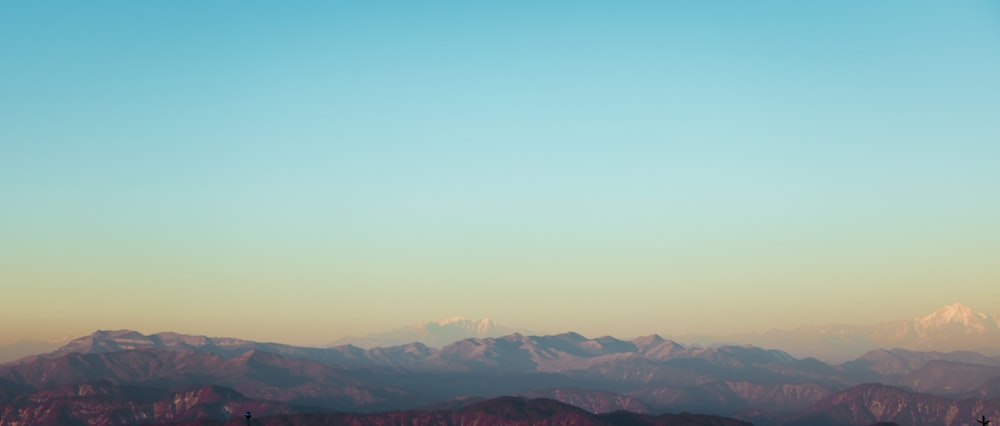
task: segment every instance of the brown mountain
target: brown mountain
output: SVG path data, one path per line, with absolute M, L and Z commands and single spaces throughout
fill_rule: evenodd
M 213 386 L 204 386 L 176 392 L 169 392 L 157 389 L 115 385 L 108 381 L 57 387 L 31 393 L 12 401 L 0 401 L 0 425 L 60 426 L 65 425 L 131 425 L 136 424 L 165 425 L 245 425 L 244 412 L 252 412 L 252 425 L 370 425 L 375 424 L 424 425 L 588 425 L 743 426 L 747 424 L 737 420 L 714 416 L 686 414 L 653 416 L 621 411 L 605 414 L 594 414 L 577 407 L 546 398 L 530 398 L 504 397 L 476 402 L 456 410 L 419 411 L 399 411 L 368 414 L 335 413 L 318 409 L 250 399 L 230 389 Z
M 788 426 L 833 426 L 868 425 L 878 422 L 890 422 L 904 425 L 919 426 L 943 425 L 947 426 L 970 425 L 981 416 L 994 419 L 1000 419 L 1000 400 L 953 399 L 949 398 L 909 392 L 895 387 L 879 384 L 865 384 L 846 389 L 825 399 L 784 424 Z
M 968 395 L 969 397 L 983 399 L 1000 399 L 1000 377 L 992 377 L 981 387 Z
M 752 411 L 781 412 L 792 412 L 806 408 L 832 394 L 834 390 L 814 384 L 764 384 L 749 382 L 716 381 L 708 383 L 685 386 L 652 386 L 627 394 L 649 404 L 652 412 L 677 411 L 703 412 L 738 417 Z
M 113 384 L 168 388 L 208 384 L 235 389 L 251 398 L 347 409 L 372 405 L 405 397 L 405 392 L 386 386 L 367 384 L 327 365 L 314 361 L 289 358 L 265 352 L 251 351 L 232 358 L 196 352 L 142 350 L 86 354 L 75 353 L 55 358 L 43 358 L 0 367 L 0 376 L 14 385 L 39 389 L 98 381 L 107 381 Z
M 24 395 L 12 400 L 0 401 L 0 425 L 33 425 L 38 426 L 87 425 L 124 425 L 150 423 L 167 423 L 191 421 L 203 419 L 219 422 L 248 411 L 270 415 L 284 415 L 309 410 L 275 402 L 252 400 L 232 390 L 215 386 L 202 386 L 174 392 L 157 389 L 116 385 L 106 381 L 54 387 Z
M 946 361 L 931 361 L 917 370 L 896 379 L 886 382 L 912 391 L 942 396 L 948 396 L 955 397 L 971 395 L 988 384 L 993 379 L 1000 377 L 1000 366 L 989 366 Z
M 637 398 L 607 391 L 572 388 L 559 388 L 557 389 L 550 389 L 532 390 L 520 393 L 518 396 L 530 398 L 549 398 L 584 409 L 589 412 L 599 414 L 621 411 L 627 411 L 642 414 L 653 412 L 646 404 Z

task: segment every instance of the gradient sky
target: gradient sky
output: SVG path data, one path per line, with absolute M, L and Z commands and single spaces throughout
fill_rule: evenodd
M 744 332 L 831 322 L 863 324 L 917 316 L 956 300 L 988 314 L 1000 311 L 1000 3 L 989 1 L 675 1 L 330 2 L 4 1 L 0 9 L 0 343 L 86 334 L 100 328 L 167 331 L 311 344 L 456 315 L 493 318 L 503 324 L 546 332 L 578 331 L 588 336 Z

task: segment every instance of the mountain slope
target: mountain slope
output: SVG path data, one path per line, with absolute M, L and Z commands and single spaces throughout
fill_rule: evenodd
M 113 384 L 152 387 L 165 389 L 208 384 L 234 389 L 251 398 L 281 401 L 304 405 L 318 405 L 343 409 L 378 405 L 390 400 L 396 401 L 407 396 L 404 392 L 389 386 L 371 385 L 320 362 L 283 357 L 272 353 L 251 351 L 232 358 L 197 352 L 145 350 L 126 350 L 126 351 L 85 354 L 75 353 L 53 358 L 43 358 L 0 367 L 0 377 L 17 386 L 39 389 L 99 381 L 106 381 Z
M 795 419 L 785 423 L 789 426 L 832 426 L 867 425 L 879 422 L 891 422 L 906 425 L 918 426 L 943 425 L 966 425 L 983 416 L 995 419 L 1000 418 L 1000 400 L 960 400 L 910 392 L 894 387 L 878 384 L 864 384 L 844 390 L 821 401 L 801 414 Z
M 353 425 L 375 425 L 450 426 L 472 425 L 485 426 L 644 426 L 751 426 L 738 420 L 714 416 L 689 414 L 666 414 L 655 416 L 619 411 L 606 414 L 592 414 L 579 408 L 546 398 L 529 399 L 513 397 L 502 397 L 475 403 L 455 411 L 413 411 L 364 414 L 314 414 L 266 417 L 261 419 L 262 424 L 278 424 L 286 426 Z M 226 425 L 240 426 L 239 420 L 230 420 Z
M 147 423 L 168 423 L 200 420 L 224 421 L 247 411 L 271 416 L 291 414 L 309 409 L 292 407 L 284 403 L 253 400 L 230 389 L 207 385 L 174 392 L 158 389 L 116 385 L 106 381 L 62 386 L 34 392 L 12 401 L 0 401 L 0 425 L 62 426 L 83 424 L 90 425 L 125 425 Z

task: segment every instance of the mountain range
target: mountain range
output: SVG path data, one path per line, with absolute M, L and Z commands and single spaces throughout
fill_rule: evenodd
M 885 348 L 899 348 L 917 351 L 942 351 L 969 350 L 991 355 L 1000 355 L 1000 314 L 990 315 L 975 313 L 968 307 L 959 303 L 953 303 L 928 314 L 910 319 L 892 321 L 871 325 L 830 324 L 826 325 L 806 325 L 790 330 L 772 330 L 762 333 L 719 336 L 669 336 L 672 341 L 698 346 L 748 345 L 778 349 L 800 358 L 813 357 L 829 362 L 840 363 L 859 357 L 869 351 Z M 351 345 L 366 349 L 404 345 L 417 342 L 432 348 L 438 348 L 468 338 L 494 338 L 512 334 L 533 335 L 531 331 L 504 326 L 488 318 L 473 320 L 458 316 L 355 337 L 344 337 L 333 342 L 330 346 Z M 54 351 L 65 345 L 68 339 L 50 341 L 20 341 L 0 347 L 0 362 L 12 361 L 29 355 Z M 217 345 L 233 345 L 234 350 L 241 349 L 236 339 L 215 339 Z M 274 348 L 287 345 L 274 344 Z M 169 340 L 169 333 L 162 333 Z
M 959 303 L 953 303 L 942 307 L 926 315 L 906 320 L 899 320 L 870 325 L 829 324 L 825 325 L 806 325 L 790 330 L 771 330 L 763 333 L 720 336 L 674 336 L 675 340 L 691 344 L 709 345 L 732 344 L 748 344 L 782 350 L 799 357 L 815 357 L 830 362 L 843 362 L 857 357 L 869 351 L 884 348 L 900 348 L 917 351 L 944 351 L 967 350 L 993 355 L 1000 355 L 1000 313 L 993 315 L 973 312 L 971 308 Z
M 253 411 L 258 422 L 293 425 L 330 424 L 593 424 L 734 425 L 750 423 L 763 426 L 904 424 L 962 426 L 981 416 L 1000 420 L 1000 357 L 988 352 L 926 350 L 951 344 L 989 348 L 999 343 L 995 319 L 956 304 L 915 319 L 865 328 L 838 329 L 844 339 L 904 343 L 926 349 L 877 348 L 839 363 L 746 344 L 705 346 L 686 344 L 654 335 L 622 340 L 611 336 L 588 338 L 576 333 L 536 336 L 516 332 L 496 337 L 469 337 L 436 347 L 419 342 L 364 348 L 349 344 L 320 348 L 173 333 L 144 334 L 129 330 L 101 331 L 67 342 L 63 346 L 0 365 L 0 425 L 47 424 L 241 424 L 241 412 Z M 457 337 L 465 333 L 494 333 L 504 329 L 491 321 L 454 318 L 410 328 L 433 335 Z M 799 337 L 822 334 L 834 328 L 799 333 Z M 795 333 L 781 336 L 792 343 Z
M 710 346 L 729 345 L 751 345 L 782 350 L 798 357 L 813 357 L 830 362 L 843 362 L 860 356 L 869 351 L 884 348 L 900 348 L 918 351 L 943 351 L 966 350 L 1000 356 L 1000 313 L 993 315 L 973 312 L 971 308 L 960 303 L 951 303 L 927 314 L 913 318 L 866 325 L 835 324 L 817 325 L 804 325 L 791 330 L 773 329 L 766 332 L 715 336 L 670 336 L 672 340 L 692 345 Z M 417 342 L 436 348 L 467 338 L 498 337 L 515 333 L 530 335 L 535 333 L 498 324 L 491 319 L 471 320 L 460 316 L 356 337 L 345 337 L 334 342 L 332 346 L 349 344 L 364 348 L 393 346 Z
M 419 342 L 427 346 L 437 348 L 467 338 L 476 338 L 499 337 L 515 333 L 528 334 L 535 334 L 528 330 L 518 329 L 498 324 L 488 317 L 477 321 L 459 316 L 450 318 L 403 327 L 388 331 L 367 334 L 359 337 L 344 337 L 333 342 L 330 346 L 349 345 L 367 348 L 393 346 Z
M 145 335 L 131 330 L 101 331 L 72 341 L 57 350 L 0 365 L 0 424 L 63 424 L 112 424 L 223 421 L 250 410 L 281 424 L 322 424 L 327 421 L 405 421 L 416 424 L 459 422 L 466 416 L 487 416 L 474 404 L 507 396 L 519 398 L 489 403 L 510 406 L 504 413 L 535 413 L 519 419 L 489 417 L 494 424 L 558 424 L 737 424 L 726 418 L 766 425 L 834 424 L 866 425 L 881 421 L 908 424 L 960 425 L 976 414 L 1000 418 L 1000 358 L 967 351 L 941 352 L 882 349 L 841 364 L 828 364 L 813 358 L 797 358 L 783 351 L 749 346 L 691 347 L 654 335 L 627 340 L 607 336 L 590 339 L 576 333 L 542 336 L 509 335 L 496 338 L 468 338 L 437 349 L 419 343 L 368 349 L 347 345 L 328 348 L 310 348 L 234 339 L 164 333 Z M 539 398 L 577 407 L 546 418 L 529 407 Z M 695 423 L 668 423 L 663 413 L 699 412 L 713 417 L 695 417 Z

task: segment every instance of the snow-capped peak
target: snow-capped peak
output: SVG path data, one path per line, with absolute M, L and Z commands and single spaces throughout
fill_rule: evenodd
M 496 328 L 496 323 L 492 320 L 488 318 L 483 318 L 479 323 L 477 327 L 477 331 L 481 334 L 485 334 L 492 330 Z
M 413 324 L 407 327 L 378 333 L 371 333 L 361 337 L 352 337 L 339 339 L 334 345 L 352 344 L 362 347 L 372 347 L 397 345 L 410 343 L 416 341 L 431 347 L 441 347 L 453 342 L 469 338 L 478 338 L 499 337 L 518 332 L 529 334 L 534 333 L 527 330 L 517 329 L 502 325 L 489 318 L 471 319 L 461 316 L 455 316 L 438 320 Z
M 444 327 L 462 328 L 467 330 L 474 331 L 480 335 L 484 335 L 494 330 L 497 326 L 495 322 L 489 318 L 484 318 L 480 320 L 471 320 L 461 316 L 456 316 L 432 322 L 437 326 Z
M 969 307 L 959 303 L 954 303 L 942 307 L 927 316 L 916 318 L 914 324 L 918 330 L 927 330 L 938 329 L 944 327 L 954 327 L 959 326 L 966 329 L 969 332 L 984 332 L 988 326 L 984 323 L 989 319 L 987 315 L 974 313 Z
M 459 323 L 467 321 L 466 317 L 458 316 L 454 316 L 449 318 L 439 320 L 434 322 L 436 325 L 444 326 L 452 324 Z

